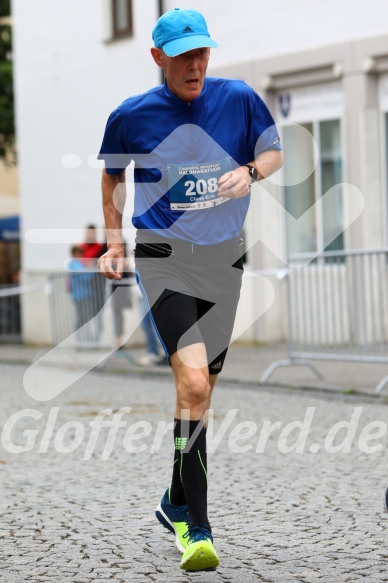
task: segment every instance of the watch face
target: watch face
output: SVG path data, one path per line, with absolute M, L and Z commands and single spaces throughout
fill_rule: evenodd
M 258 173 L 256 169 L 257 168 L 251 167 L 249 168 L 249 172 L 253 180 L 257 181 L 258 179 Z
M 249 174 L 252 179 L 252 181 L 257 181 L 259 180 L 259 176 L 258 172 L 254 166 L 248 164 L 244 164 L 248 169 Z

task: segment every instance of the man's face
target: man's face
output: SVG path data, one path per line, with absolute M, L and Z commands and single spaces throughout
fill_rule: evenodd
M 156 62 L 163 68 L 167 84 L 172 93 L 182 100 L 188 102 L 198 97 L 201 93 L 204 83 L 210 55 L 210 48 L 200 48 L 189 51 L 175 57 L 169 57 L 160 49 L 154 49 L 152 53 Z
M 86 230 L 86 242 L 89 243 L 95 243 L 96 241 L 96 233 L 95 229 L 90 228 Z

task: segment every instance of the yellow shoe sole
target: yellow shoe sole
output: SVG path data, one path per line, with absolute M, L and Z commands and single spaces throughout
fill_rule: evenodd
M 214 570 L 220 563 L 219 559 L 213 545 L 210 540 L 203 540 L 205 541 L 200 541 L 190 544 L 186 549 L 182 557 L 180 568 L 187 571 L 191 571 Z

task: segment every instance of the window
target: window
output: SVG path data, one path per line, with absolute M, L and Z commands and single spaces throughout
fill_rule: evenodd
M 132 8 L 132 0 L 112 0 L 112 12 L 113 34 L 113 39 L 118 39 L 128 37 L 133 35 Z
M 305 138 L 298 128 L 292 125 L 284 127 L 282 140 L 287 162 L 285 166 L 285 184 L 289 183 L 292 186 L 285 186 L 285 208 L 291 216 L 287 216 L 287 255 L 310 252 L 342 250 L 344 246 L 344 237 L 342 229 L 343 221 L 343 201 L 341 191 L 339 195 L 325 201 L 325 205 L 315 207 L 315 211 L 305 216 L 306 220 L 294 222 L 292 218 L 298 219 L 316 203 L 318 199 L 334 186 L 342 182 L 342 162 L 340 120 L 335 119 L 299 124 L 313 136 L 319 148 L 319 159 L 314 171 L 299 184 L 295 184 L 292 175 L 293 169 L 302 164 L 311 169 L 314 167 L 314 160 L 313 141 Z M 306 177 L 310 172 L 305 172 Z
M 380 145 L 382 153 L 381 160 L 381 175 L 383 196 L 382 209 L 383 216 L 384 242 L 385 246 L 388 246 L 388 73 L 380 76 L 379 83 L 379 107 L 381 118 L 381 141 Z
M 334 186 L 342 182 L 342 162 L 341 147 L 340 124 L 339 120 L 332 120 L 319 123 L 320 150 L 321 196 Z M 342 196 L 338 196 L 331 199 L 329 203 L 325 205 L 322 218 L 323 224 L 323 247 L 325 251 L 331 251 L 342 250 L 344 247 L 344 234 L 342 229 L 343 223 L 343 203 Z M 336 236 L 336 232 L 341 234 Z
M 312 145 L 306 138 L 306 134 L 299 132 L 297 126 L 290 125 L 283 128 L 282 142 L 286 161 L 284 168 L 285 174 L 285 185 L 285 207 L 290 216 L 286 215 L 287 219 L 286 225 L 287 235 L 287 254 L 292 255 L 298 253 L 316 251 L 316 215 L 310 214 L 309 221 L 293 223 L 292 217 L 298 220 L 315 203 L 316 195 L 314 173 L 310 174 L 304 181 L 297 184 L 294 176 L 303 164 L 302 173 L 307 175 L 313 167 L 314 161 L 314 155 Z M 311 134 L 313 124 L 299 124 Z
M 388 218 L 387 214 L 388 204 L 388 112 L 384 112 L 384 122 L 385 127 L 384 130 L 385 142 L 383 148 L 384 157 L 385 159 L 383 164 L 383 168 L 385 168 L 384 184 L 385 194 L 385 209 L 386 213 L 385 220 L 385 245 L 388 246 Z
M 331 82 L 285 89 L 277 94 L 277 121 L 283 123 L 281 139 L 283 143 L 285 163 L 283 172 L 285 181 L 284 192 L 285 207 L 289 214 L 286 220 L 287 257 L 296 254 L 343 250 L 345 244 L 343 229 L 344 222 L 343 195 L 341 184 L 343 180 L 343 165 L 341 121 L 345 111 L 344 93 L 341 82 Z M 323 205 L 317 204 L 324 195 L 333 187 L 332 196 L 325 197 Z

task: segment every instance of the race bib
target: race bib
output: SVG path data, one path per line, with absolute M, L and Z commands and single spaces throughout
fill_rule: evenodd
M 230 199 L 218 196 L 218 179 L 227 172 L 232 170 L 231 158 L 228 157 L 220 161 L 211 163 L 204 163 L 192 165 L 179 164 L 171 164 L 167 165 L 167 169 L 170 199 L 170 210 L 200 210 L 216 206 L 225 202 Z

